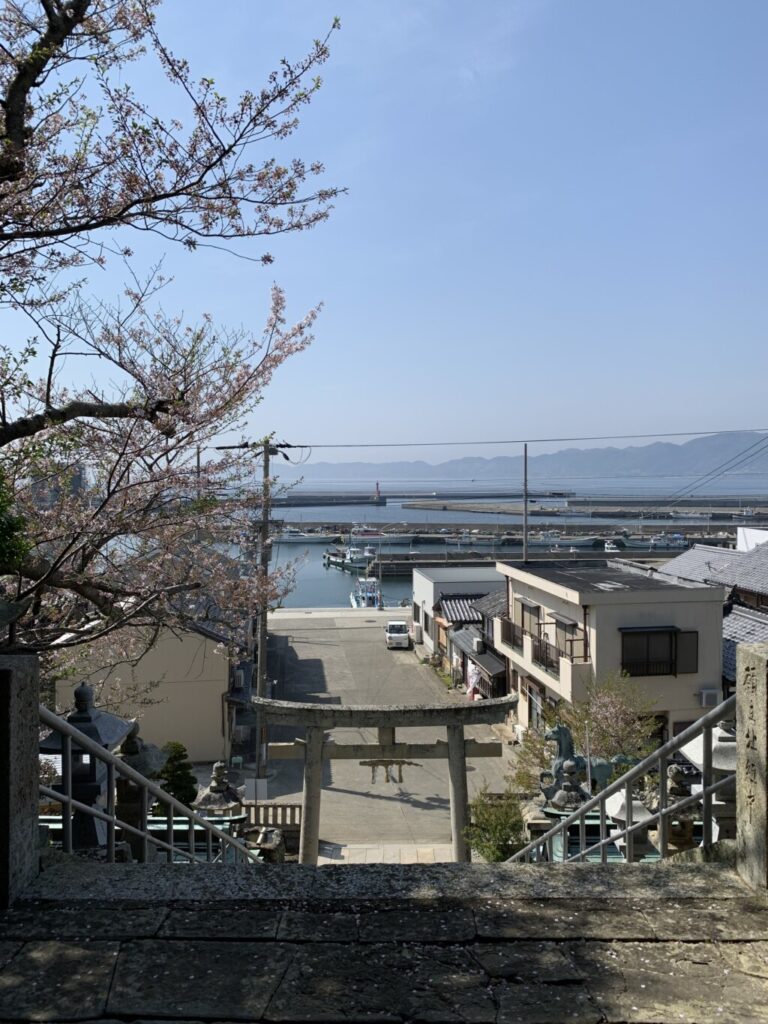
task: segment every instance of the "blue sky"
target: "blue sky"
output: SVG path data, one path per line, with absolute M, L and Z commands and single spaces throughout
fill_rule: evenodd
M 331 182 L 349 187 L 329 222 L 314 231 L 269 242 L 277 262 L 266 269 L 217 253 L 168 252 L 167 268 L 177 277 L 165 304 L 259 328 L 273 279 L 285 287 L 294 317 L 319 301 L 326 303 L 312 348 L 281 367 L 253 423 L 254 437 L 274 429 L 281 439 L 309 444 L 388 441 L 485 439 L 763 427 L 765 394 L 768 145 L 766 138 L 768 4 L 763 0 L 643 0 L 482 0 L 474 5 L 436 0 L 300 0 L 269 4 L 233 0 L 213 5 L 167 0 L 158 20 L 165 39 L 227 95 L 259 85 L 281 56 L 297 57 L 340 16 L 321 90 L 280 155 L 323 160 Z M 315 451 L 314 459 L 401 458 L 403 451 Z M 411 456 L 436 462 L 469 449 L 415 449 Z M 505 453 L 471 448 L 474 455 Z

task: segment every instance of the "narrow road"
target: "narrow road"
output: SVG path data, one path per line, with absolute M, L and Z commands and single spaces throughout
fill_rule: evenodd
M 281 610 L 270 616 L 270 674 L 280 680 L 276 695 L 281 699 L 339 704 L 388 704 L 409 705 L 465 702 L 465 695 L 448 690 L 431 668 L 421 663 L 414 651 L 386 650 L 383 627 L 388 618 L 403 617 L 402 612 L 342 609 Z M 351 760 L 327 762 L 324 770 L 320 838 L 332 844 L 378 843 L 449 844 L 450 834 L 447 761 L 440 760 L 423 761 L 419 767 L 404 767 L 402 783 L 386 783 L 380 770 L 376 783 L 372 782 L 371 769 Z M 268 784 L 268 798 L 286 801 L 301 799 L 301 763 L 297 761 L 272 761 L 269 768 L 275 772 Z M 504 789 L 504 757 L 475 759 L 468 764 L 470 798 L 486 783 L 492 791 Z M 444 730 L 433 728 L 398 729 L 397 738 L 414 742 L 431 742 L 445 738 Z M 370 742 L 376 739 L 375 730 L 337 729 L 332 736 L 336 742 Z M 486 740 L 497 738 L 489 727 L 480 726 L 467 730 L 468 736 Z M 272 738 L 284 740 L 300 735 L 298 729 L 283 726 Z

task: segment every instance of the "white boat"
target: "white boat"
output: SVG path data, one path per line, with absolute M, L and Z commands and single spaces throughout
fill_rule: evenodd
M 605 541 L 604 547 L 605 553 L 617 553 L 623 549 L 613 541 L 609 539 Z
M 367 546 L 363 549 L 351 546 L 337 546 L 325 552 L 323 558 L 325 563 L 338 568 L 347 569 L 355 568 L 360 569 L 366 569 L 369 563 L 376 558 L 376 552 L 371 546 Z
M 671 535 L 663 534 L 654 535 L 650 538 L 649 547 L 650 550 L 661 549 L 683 549 L 689 547 L 683 534 L 676 533 Z
M 383 608 L 383 602 L 378 579 L 371 577 L 359 577 L 353 590 L 350 595 L 350 603 L 353 608 Z
M 281 543 L 302 544 L 332 544 L 339 540 L 339 533 L 315 532 L 304 531 L 294 527 L 286 526 L 283 530 L 273 536 L 273 542 Z

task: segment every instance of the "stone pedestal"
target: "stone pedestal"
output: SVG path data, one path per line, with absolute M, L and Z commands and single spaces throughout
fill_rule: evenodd
M 768 739 L 768 644 L 754 645 L 739 645 L 737 652 L 737 770 L 736 782 L 737 820 L 736 838 L 737 850 L 737 869 L 744 880 L 754 889 L 764 893 L 768 887 L 768 808 L 766 799 Z
M 38 662 L 33 656 L 1 656 L 0 661 L 0 910 L 8 907 L 38 872 L 39 859 L 38 842 L 38 806 L 39 762 L 38 755 L 39 721 L 38 711 L 39 697 Z

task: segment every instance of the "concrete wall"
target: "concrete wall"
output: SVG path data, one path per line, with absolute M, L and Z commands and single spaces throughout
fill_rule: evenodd
M 216 761 L 224 755 L 224 739 L 222 721 L 222 695 L 228 690 L 228 656 L 225 648 L 217 642 L 192 632 L 177 636 L 167 630 L 162 632 L 155 645 L 135 666 L 121 665 L 110 673 L 96 672 L 87 677 L 96 688 L 103 684 L 99 703 L 117 694 L 127 686 L 136 685 L 148 689 L 152 704 L 142 707 L 129 703 L 115 709 L 116 713 L 130 717 L 138 716 L 140 720 L 140 734 L 144 740 L 161 746 L 170 740 L 184 743 L 192 761 Z M 80 680 L 76 678 L 57 685 L 57 703 L 69 706 L 73 701 L 72 692 Z
M 633 677 L 653 702 L 658 713 L 667 712 L 671 731 L 674 722 L 695 720 L 703 713 L 699 691 L 703 689 L 721 690 L 722 662 L 722 606 L 718 590 L 714 600 L 690 602 L 649 601 L 642 603 L 601 605 L 589 609 L 590 639 L 594 674 L 598 679 L 621 671 L 621 639 L 620 626 L 674 626 L 684 631 L 693 630 L 698 632 L 698 672 L 673 676 Z

